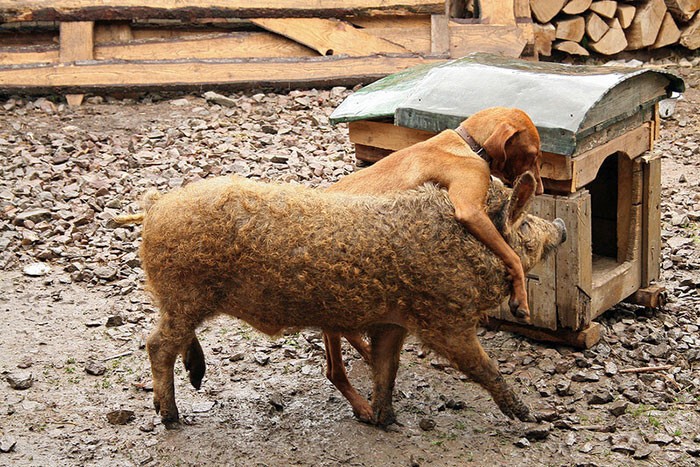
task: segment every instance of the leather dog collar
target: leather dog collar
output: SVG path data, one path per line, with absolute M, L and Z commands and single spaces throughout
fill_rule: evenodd
M 459 126 L 454 130 L 467 144 L 472 150 L 490 165 L 492 160 L 490 156 L 486 151 L 484 147 L 479 144 L 463 127 Z

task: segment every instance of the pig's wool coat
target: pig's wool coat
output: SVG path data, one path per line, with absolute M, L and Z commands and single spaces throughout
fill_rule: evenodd
M 482 312 L 498 305 L 510 291 L 503 263 L 454 220 L 454 210 L 445 192 L 431 186 L 385 197 L 354 196 L 340 193 L 326 193 L 306 188 L 258 183 L 235 177 L 221 177 L 196 183 L 162 196 L 148 207 L 143 226 L 141 253 L 148 288 L 159 302 L 163 320 L 173 316 L 171 332 L 189 334 L 203 319 L 222 313 L 239 317 L 265 333 L 276 334 L 284 329 L 312 327 L 344 331 L 361 330 L 376 322 L 399 320 L 408 330 L 419 334 L 457 328 L 474 328 Z M 502 211 L 507 192 L 491 189 L 489 204 L 491 210 Z M 532 266 L 523 258 L 525 268 Z

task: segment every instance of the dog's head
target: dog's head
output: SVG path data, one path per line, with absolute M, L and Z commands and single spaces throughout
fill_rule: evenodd
M 534 175 L 537 183 L 536 195 L 544 192 L 540 172 L 541 153 L 539 132 L 528 115 L 520 109 L 498 107 L 494 107 L 475 113 L 461 124 L 464 128 L 486 151 L 491 158 L 491 171 L 493 175 L 512 185 L 519 176 L 529 171 Z

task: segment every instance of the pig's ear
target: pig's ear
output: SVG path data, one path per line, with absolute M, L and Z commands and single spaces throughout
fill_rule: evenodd
M 515 181 L 513 191 L 507 207 L 507 224 L 509 227 L 515 225 L 520 218 L 525 214 L 531 202 L 537 187 L 537 182 L 533 174 L 528 171 L 523 174 Z

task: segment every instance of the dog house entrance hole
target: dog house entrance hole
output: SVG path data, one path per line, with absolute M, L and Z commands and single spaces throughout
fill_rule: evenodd
M 591 231 L 592 251 L 594 255 L 618 259 L 618 234 L 617 230 L 618 218 L 618 153 L 608 157 L 599 169 L 597 177 L 587 186 L 591 197 Z

